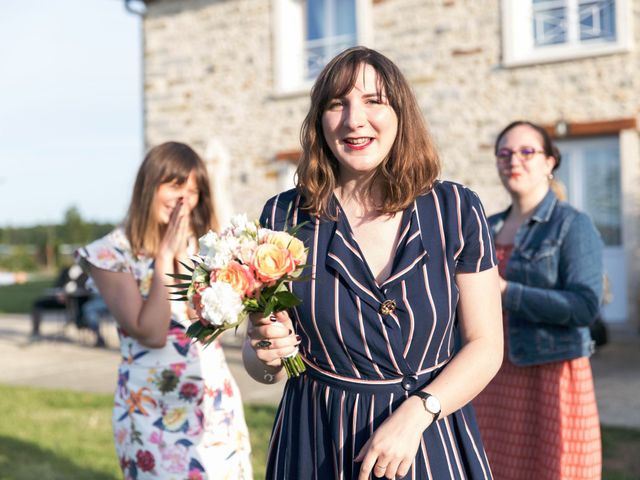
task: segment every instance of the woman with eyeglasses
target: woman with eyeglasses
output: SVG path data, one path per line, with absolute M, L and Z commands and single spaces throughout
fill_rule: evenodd
M 602 290 L 602 241 L 590 218 L 557 198 L 550 187 L 554 171 L 560 166 L 561 155 L 548 134 L 542 127 L 527 121 L 518 121 L 510 124 L 498 135 L 495 146 L 498 174 L 512 201 L 508 209 L 489 218 L 489 223 L 495 242 L 498 259 L 504 313 L 505 353 L 502 368 L 490 384 L 474 401 L 479 427 L 495 479 L 599 479 L 601 475 L 601 447 L 599 421 L 589 357 L 593 350 L 588 327 L 598 312 Z

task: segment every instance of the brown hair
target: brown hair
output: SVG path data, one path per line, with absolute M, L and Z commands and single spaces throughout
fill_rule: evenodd
M 541 126 L 532 122 L 524 120 L 517 120 L 506 126 L 497 136 L 494 147 L 494 153 L 497 154 L 500 142 L 505 135 L 512 129 L 519 126 L 526 126 L 534 130 L 541 136 L 543 145 L 542 146 L 546 157 L 553 157 L 555 160 L 555 164 L 552 170 L 555 171 L 560 166 L 561 160 L 561 153 L 554 143 L 549 133 Z
M 311 91 L 311 106 L 301 128 L 302 159 L 297 169 L 297 188 L 305 199 L 305 206 L 312 214 L 334 219 L 333 212 L 328 211 L 330 199 L 337 184 L 339 166 L 324 137 L 322 126 L 322 118 L 331 100 L 344 96 L 352 89 L 361 65 L 369 64 L 377 72 L 377 90 L 379 95 L 385 94 L 398 119 L 398 129 L 396 137 L 388 156 L 378 167 L 368 187 L 370 194 L 374 183 L 381 187 L 381 203 L 376 207 L 381 214 L 396 212 L 406 208 L 416 197 L 430 189 L 440 172 L 440 161 L 434 144 L 428 132 L 418 103 L 407 81 L 396 65 L 377 51 L 364 47 L 354 47 L 346 50 L 331 60 L 319 75 Z
M 128 212 L 125 222 L 125 230 L 133 251 L 137 254 L 144 253 L 151 256 L 155 255 L 160 242 L 164 225 L 159 224 L 153 207 L 158 187 L 162 184 L 176 181 L 179 185 L 186 182 L 191 172 L 194 172 L 199 193 L 198 202 L 190 214 L 190 222 L 192 233 L 199 237 L 205 234 L 208 230 L 217 228 L 217 221 L 212 200 L 209 179 L 205 164 L 195 151 L 187 145 L 179 142 L 167 142 L 150 149 L 138 171 Z

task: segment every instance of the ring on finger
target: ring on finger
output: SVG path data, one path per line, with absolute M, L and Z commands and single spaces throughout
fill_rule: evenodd
M 385 466 L 377 464 L 376 464 L 374 468 L 376 469 L 385 470 L 386 470 L 386 469 L 388 465 L 383 465 Z
M 268 349 L 272 344 L 269 340 L 264 339 L 262 340 L 261 340 L 256 343 L 256 347 L 264 349 Z

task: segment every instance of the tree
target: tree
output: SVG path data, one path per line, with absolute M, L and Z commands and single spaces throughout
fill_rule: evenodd
M 87 242 L 90 238 L 90 226 L 83 220 L 77 206 L 71 206 L 66 211 L 64 215 L 64 222 L 61 229 L 60 239 L 65 243 L 80 244 Z

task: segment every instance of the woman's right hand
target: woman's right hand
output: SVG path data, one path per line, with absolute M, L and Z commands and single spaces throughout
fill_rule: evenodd
M 186 208 L 184 208 L 183 200 L 181 197 L 177 202 L 175 207 L 172 212 L 167 225 L 166 229 L 159 246 L 158 255 L 165 259 L 172 259 L 185 256 L 187 241 L 189 233 L 189 216 Z
M 249 343 L 254 350 L 258 359 L 266 365 L 272 367 L 281 367 L 282 363 L 281 359 L 286 356 L 292 353 L 300 343 L 301 338 L 294 333 L 292 321 L 286 311 L 282 311 L 271 315 L 270 317 L 263 317 L 258 313 L 251 314 L 247 332 L 249 339 Z

